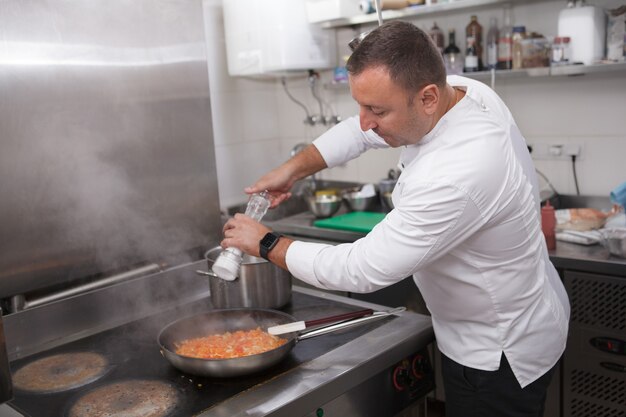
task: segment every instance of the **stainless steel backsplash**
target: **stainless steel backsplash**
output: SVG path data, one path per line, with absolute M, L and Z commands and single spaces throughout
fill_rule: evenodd
M 210 248 L 220 241 L 221 230 L 207 68 L 206 45 L 201 1 L 181 0 L 88 0 L 79 2 L 66 0 L 0 0 L 0 298 L 66 284 L 86 277 L 111 274 L 148 263 L 169 264 L 192 260 L 199 248 Z

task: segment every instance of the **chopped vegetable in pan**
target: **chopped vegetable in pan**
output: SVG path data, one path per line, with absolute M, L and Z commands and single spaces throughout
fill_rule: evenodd
M 288 340 L 270 334 L 258 328 L 253 330 L 229 332 L 185 340 L 176 345 L 176 353 L 183 356 L 205 359 L 225 359 L 242 357 L 262 353 L 279 347 L 286 343 Z

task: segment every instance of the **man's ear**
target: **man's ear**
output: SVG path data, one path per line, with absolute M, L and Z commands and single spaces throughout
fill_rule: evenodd
M 424 111 L 429 115 L 435 114 L 439 103 L 441 90 L 434 84 L 429 84 L 421 89 L 418 96 L 421 101 Z

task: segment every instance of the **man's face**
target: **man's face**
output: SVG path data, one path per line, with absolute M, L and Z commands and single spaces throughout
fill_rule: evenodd
M 382 67 L 373 67 L 366 69 L 356 76 L 350 75 L 349 79 L 352 97 L 359 105 L 360 126 L 363 131 L 372 130 L 381 137 L 392 147 L 397 147 L 416 143 L 432 128 L 431 119 L 423 111 L 423 104 L 420 98 L 420 92 L 415 95 L 413 102 L 409 106 L 409 96 L 406 91 L 392 81 L 386 69 Z

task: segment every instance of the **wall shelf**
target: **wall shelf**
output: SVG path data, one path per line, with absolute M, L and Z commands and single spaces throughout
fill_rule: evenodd
M 522 78 L 545 77 L 576 76 L 590 74 L 607 73 L 621 71 L 626 71 L 626 62 L 617 62 L 615 63 L 601 63 L 589 65 L 567 65 L 548 67 L 523 69 L 519 70 L 497 70 L 495 75 L 496 79 L 507 79 Z M 491 71 L 482 71 L 475 73 L 464 73 L 463 76 L 483 81 L 491 78 Z
M 513 79 L 549 77 L 576 76 L 590 74 L 599 74 L 623 71 L 626 71 L 626 62 L 617 62 L 615 63 L 602 63 L 590 65 L 573 65 L 523 69 L 519 70 L 496 70 L 495 79 Z M 473 73 L 463 73 L 462 76 L 482 81 L 489 81 L 491 77 L 491 71 L 482 71 Z M 330 90 L 349 90 L 348 83 L 328 83 L 323 86 Z
M 511 4 L 517 2 L 523 2 L 527 4 L 531 2 L 539 2 L 543 0 L 450 0 L 449 2 L 426 5 L 411 6 L 403 9 L 391 10 L 382 10 L 383 21 L 441 14 L 457 11 L 474 9 L 487 6 Z M 351 17 L 331 20 L 318 23 L 323 28 L 332 28 L 352 26 L 377 22 L 377 17 L 375 13 L 370 13 Z

